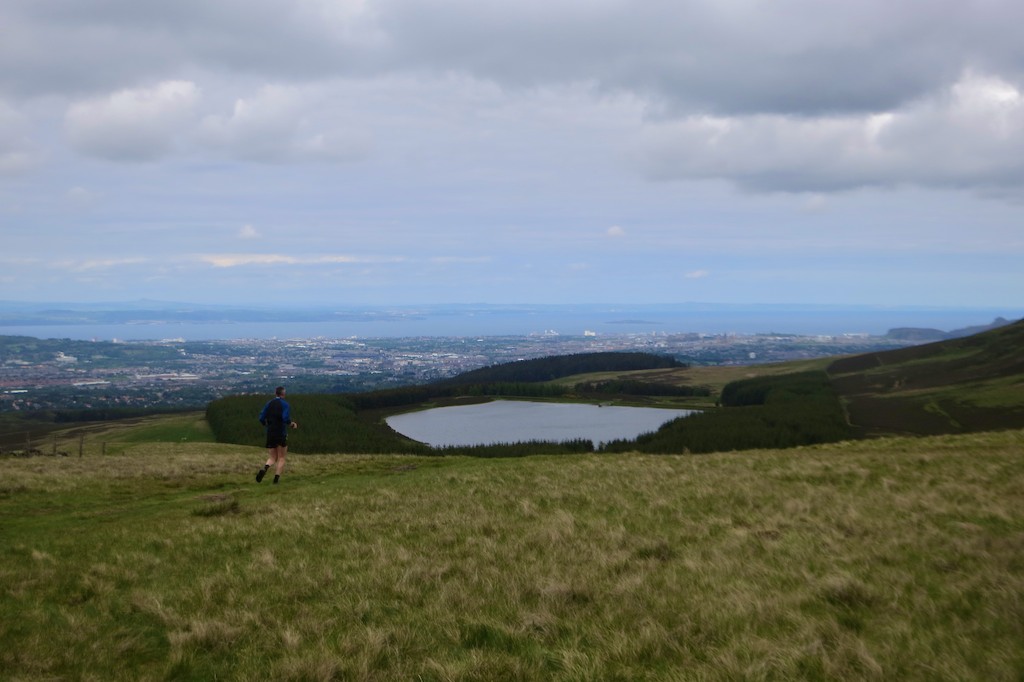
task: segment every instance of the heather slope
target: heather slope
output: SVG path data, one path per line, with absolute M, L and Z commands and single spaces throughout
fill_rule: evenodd
M 837 359 L 826 367 L 833 385 L 844 401 L 851 423 L 866 435 L 893 433 L 929 434 L 971 432 L 1024 426 L 1024 320 L 1013 324 L 967 337 L 888 351 Z

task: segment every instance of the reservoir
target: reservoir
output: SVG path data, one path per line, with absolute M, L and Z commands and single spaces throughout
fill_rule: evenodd
M 666 422 L 694 413 L 694 410 L 605 406 L 578 404 L 500 400 L 481 404 L 440 408 L 392 416 L 386 419 L 387 424 L 402 435 L 435 447 L 480 445 L 534 441 L 560 442 L 579 439 L 591 440 L 596 445 L 618 439 L 633 439 L 644 433 L 655 431 Z

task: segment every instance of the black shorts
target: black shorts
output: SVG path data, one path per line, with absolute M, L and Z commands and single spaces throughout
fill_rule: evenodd
M 266 448 L 285 447 L 287 446 L 287 432 L 277 432 L 267 431 Z

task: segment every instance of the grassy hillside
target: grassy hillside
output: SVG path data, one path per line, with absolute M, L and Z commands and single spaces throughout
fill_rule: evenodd
M 827 365 L 834 386 L 845 402 L 851 423 L 866 435 L 891 434 L 934 434 L 982 431 L 999 428 L 1021 428 L 1024 424 L 1024 320 L 1013 324 L 972 336 L 895 350 L 838 359 Z
M 653 433 L 643 435 L 631 441 L 615 441 L 604 446 L 603 451 L 669 454 L 718 452 L 756 448 L 784 448 L 848 440 L 852 435 L 843 408 L 825 373 L 819 370 L 773 376 L 758 377 L 731 382 L 724 387 L 719 397 L 724 409 L 713 409 L 669 422 Z
M 588 455 L 502 460 L 392 456 L 293 456 L 282 485 L 254 484 L 263 449 L 180 440 L 181 424 L 166 431 L 174 442 L 136 444 L 101 458 L 90 441 L 85 456 L 0 459 L 0 669 L 5 679 L 193 680 L 198 679 L 367 680 L 768 680 L 797 679 L 1006 680 L 1024 677 L 1024 431 L 918 439 L 885 439 L 788 450 L 687 457 Z
M 709 400 L 705 399 L 694 406 L 699 407 L 715 406 L 715 399 L 729 382 L 760 377 L 773 376 L 823 369 L 833 360 L 828 358 L 755 365 L 703 366 L 696 365 L 680 368 L 659 369 L 628 372 L 608 372 L 576 375 L 559 379 L 557 383 L 568 386 L 605 380 L 627 378 L 680 387 L 693 386 L 708 387 L 713 398 Z
M 676 385 L 698 385 L 710 387 L 713 396 L 721 396 L 730 384 L 758 379 L 786 382 L 791 377 L 808 371 L 825 370 L 842 404 L 854 436 L 909 435 L 934 435 L 1024 428 L 1024 320 L 971 336 L 893 350 L 847 357 L 740 367 L 694 367 L 568 377 L 560 381 L 568 385 L 580 382 L 625 377 Z

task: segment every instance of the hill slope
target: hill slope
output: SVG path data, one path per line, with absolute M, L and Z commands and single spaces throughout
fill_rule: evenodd
M 970 432 L 1024 426 L 1024 325 L 1022 321 L 971 336 L 917 346 L 838 359 L 829 364 L 826 369 L 836 390 L 844 401 L 851 423 L 867 436 L 890 433 L 931 434 Z
M 682 363 L 670 357 L 640 352 L 592 352 L 558 356 L 553 356 L 500 364 L 469 371 L 452 378 L 436 382 L 440 385 L 461 385 L 479 383 L 508 382 L 544 382 L 575 375 L 597 372 L 616 372 L 685 367 Z
M 1024 431 L 921 439 L 885 439 L 787 451 L 689 457 L 594 455 L 507 460 L 313 455 L 291 458 L 282 485 L 254 484 L 253 475 L 264 456 L 261 448 L 187 442 L 146 443 L 107 456 L 6 458 L 0 484 L 0 585 L 0 676 L 5 679 L 188 680 L 239 679 L 314 680 L 1018 680 L 1024 673 L 1024 574 L 1020 567 L 1024 520 Z

